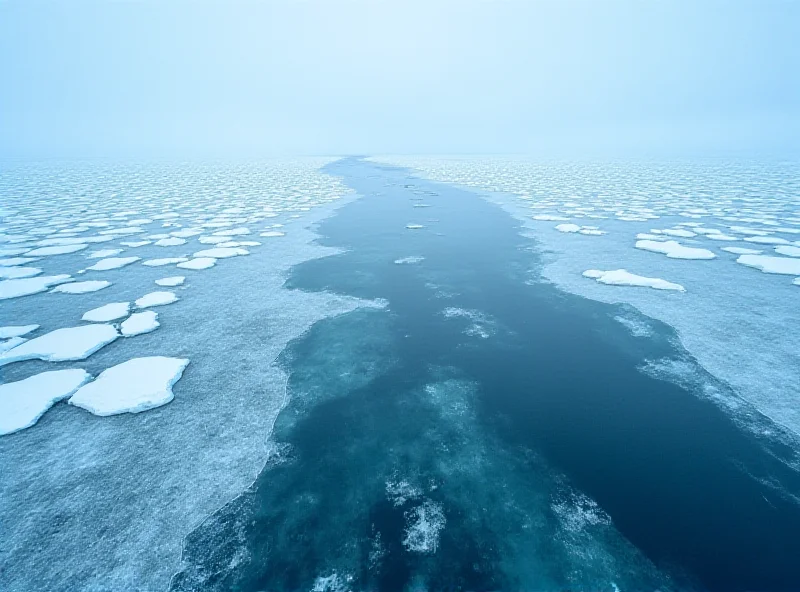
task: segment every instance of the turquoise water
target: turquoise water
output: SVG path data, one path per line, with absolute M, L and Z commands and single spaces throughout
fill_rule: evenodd
M 586 590 L 791 590 L 800 579 L 800 508 L 791 493 L 800 491 L 800 476 L 784 462 L 792 452 L 755 438 L 697 393 L 640 371 L 646 360 L 670 357 L 690 360 L 669 328 L 626 309 L 565 294 L 541 278 L 542 259 L 533 242 L 518 235 L 515 220 L 471 193 L 413 178 L 405 171 L 348 158 L 326 168 L 364 196 L 321 224 L 322 243 L 347 252 L 295 266 L 287 286 L 304 291 L 325 291 L 387 301 L 383 310 L 360 310 L 318 323 L 284 353 L 282 363 L 290 373 L 290 399 L 275 424 L 273 457 L 251 488 L 211 517 L 187 538 L 182 569 L 173 580 L 172 589 L 299 590 Z M 622 315 L 651 329 L 637 337 L 614 318 Z

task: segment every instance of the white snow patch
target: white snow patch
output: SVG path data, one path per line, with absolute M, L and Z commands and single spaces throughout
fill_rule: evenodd
M 560 224 L 555 226 L 555 229 L 560 232 L 567 233 L 578 233 L 582 228 L 578 225 L 570 223 L 565 224 Z
M 610 271 L 592 270 L 583 271 L 583 276 L 589 278 L 596 279 L 597 282 L 609 285 L 645 287 L 662 290 L 671 290 L 684 292 L 685 290 L 683 286 L 679 284 L 670 282 L 659 278 L 652 278 L 633 274 L 623 269 Z
M 70 398 L 69 403 L 87 410 L 96 415 L 105 416 L 123 413 L 139 413 L 168 403 L 174 398 L 172 387 L 181 377 L 190 360 L 186 359 L 153 356 L 132 359 L 105 370 L 92 382 L 82 387 Z

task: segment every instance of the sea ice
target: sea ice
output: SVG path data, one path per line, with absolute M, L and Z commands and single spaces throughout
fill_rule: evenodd
M 276 237 L 285 236 L 285 232 L 275 231 L 268 231 L 266 232 L 260 233 L 260 235 L 258 236 L 265 237 Z
M 120 268 L 128 265 L 140 260 L 140 257 L 133 256 L 131 257 L 117 258 L 115 257 L 102 259 L 93 265 L 87 268 L 87 270 L 100 271 L 106 271 Z
M 39 337 L 34 338 L 0 355 L 0 366 L 14 362 L 32 359 L 40 359 L 46 361 L 64 361 L 85 359 L 93 353 L 114 340 L 120 335 L 113 326 L 105 324 L 93 324 L 54 330 Z
M 721 250 L 731 253 L 739 255 L 750 255 L 759 254 L 763 251 L 757 249 L 753 249 L 740 247 L 722 247 Z
M 408 229 L 420 229 L 424 228 L 424 226 L 419 224 L 407 224 L 406 227 Z
M 7 435 L 34 425 L 38 420 L 53 404 L 70 396 L 82 386 L 91 379 L 91 375 L 81 369 L 68 369 L 43 372 L 22 380 L 0 385 L 0 435 Z
M 538 221 L 565 221 L 569 220 L 569 218 L 562 216 L 557 215 L 541 214 L 533 215 L 532 214 L 531 218 Z
M 175 302 L 179 299 L 173 292 L 165 291 L 157 291 L 148 294 L 136 300 L 135 305 L 139 308 L 145 308 L 153 306 L 157 306 L 166 305 Z
M 13 279 L 0 281 L 0 300 L 30 295 L 44 291 L 57 284 L 70 281 L 72 276 L 66 274 L 52 276 L 43 276 L 31 278 Z
M 784 257 L 776 257 L 764 255 L 742 255 L 737 259 L 737 263 L 760 269 L 763 273 L 790 275 L 800 275 L 800 259 Z
M 216 263 L 217 259 L 210 257 L 204 257 L 188 260 L 178 264 L 177 267 L 183 269 L 200 270 L 207 269 L 214 266 Z
M 42 273 L 42 269 L 31 267 L 0 267 L 0 279 L 20 279 L 32 277 Z
M 680 284 L 674 283 L 658 278 L 651 278 L 630 273 L 623 269 L 610 271 L 592 270 L 583 271 L 583 276 L 589 278 L 596 279 L 597 282 L 609 285 L 648 287 L 661 290 L 685 291 L 684 287 Z
M 164 278 L 156 280 L 155 279 L 155 283 L 160 286 L 166 287 L 170 287 L 182 285 L 185 280 L 185 276 L 172 276 Z
M 784 245 L 775 247 L 775 251 L 777 254 L 792 257 L 800 257 L 800 247 L 796 246 L 787 246 Z
M 32 324 L 33 325 L 15 326 L 8 326 L 0 327 L 0 339 L 6 339 L 25 335 L 39 328 L 40 325 Z
M 717 256 L 707 249 L 687 247 L 675 241 L 667 241 L 663 242 L 648 240 L 638 240 L 635 245 L 636 248 L 649 251 L 665 254 L 667 257 L 679 259 L 712 259 Z
M 193 254 L 193 257 L 198 258 L 213 258 L 217 259 L 221 258 L 225 258 L 243 255 L 247 255 L 250 253 L 246 249 L 240 248 L 213 248 L 200 251 Z
M 661 232 L 666 235 L 677 237 L 688 238 L 695 237 L 697 233 L 684 229 L 663 229 Z
M 70 244 L 72 245 L 53 246 L 34 249 L 25 254 L 30 257 L 39 257 L 73 253 L 87 248 L 89 244 Z
M 135 248 L 145 246 L 151 244 L 151 241 L 147 240 L 142 240 L 140 241 L 121 241 L 120 244 L 128 247 Z
M 52 289 L 51 292 L 73 294 L 81 294 L 98 291 L 111 285 L 111 282 L 104 280 L 93 280 L 91 281 L 75 282 L 59 285 Z
M 100 259 L 108 257 L 112 257 L 123 252 L 124 249 L 105 249 L 101 250 L 94 251 L 87 256 L 89 258 L 96 258 Z
M 0 267 L 9 267 L 25 265 L 39 260 L 39 257 L 13 257 L 11 258 L 0 259 Z
M 151 332 L 158 328 L 160 324 L 157 320 L 158 313 L 154 311 L 145 311 L 133 314 L 120 325 L 120 329 L 123 336 L 128 337 Z
M 130 309 L 130 302 L 118 302 L 108 304 L 91 310 L 87 312 L 82 316 L 82 320 L 92 322 L 100 322 L 102 323 L 112 321 L 127 316 Z
M 758 244 L 777 245 L 785 245 L 792 244 L 787 240 L 779 237 L 769 236 L 749 236 L 744 238 L 744 241 Z
M 174 398 L 172 387 L 181 377 L 190 360 L 186 359 L 153 356 L 132 359 L 105 370 L 92 382 L 82 387 L 70 398 L 69 403 L 87 410 L 96 415 L 105 416 L 123 413 L 137 413 L 167 404 Z
M 395 264 L 415 264 L 423 261 L 425 257 L 419 256 L 409 256 L 402 258 L 400 258 L 394 261 Z
M 235 236 L 246 235 L 250 234 L 250 230 L 245 227 L 236 228 L 223 230 L 221 230 L 213 233 L 213 235 L 218 236 L 226 237 Z
M 582 228 L 578 225 L 570 223 L 565 224 L 560 224 L 555 226 L 555 229 L 560 232 L 567 233 L 578 233 Z
M 175 257 L 171 258 L 164 258 L 148 260 L 143 262 L 142 265 L 152 267 L 162 266 L 166 265 L 175 264 L 179 264 L 188 261 L 188 257 Z
M 173 246 L 179 246 L 185 244 L 186 240 L 182 238 L 176 237 L 172 237 L 168 238 L 164 238 L 157 241 L 155 243 L 156 246 L 166 247 Z

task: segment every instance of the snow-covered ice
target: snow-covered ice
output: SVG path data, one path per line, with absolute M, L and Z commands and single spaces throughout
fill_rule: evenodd
M 172 292 L 166 291 L 157 291 L 148 294 L 136 300 L 135 305 L 139 308 L 145 308 L 155 306 L 167 305 L 175 302 L 180 299 Z
M 775 247 L 775 251 L 777 254 L 792 257 L 800 257 L 800 247 L 796 246 L 790 246 L 783 245 Z
M 114 302 L 88 311 L 82 316 L 82 320 L 92 322 L 98 322 L 103 323 L 119 319 L 128 315 L 130 308 L 130 302 Z
M 13 279 L 0 281 L 0 300 L 30 295 L 43 292 L 55 285 L 70 281 L 72 276 L 65 274 L 60 275 L 32 277 L 34 278 Z
M 157 329 L 161 324 L 157 321 L 158 313 L 154 311 L 142 311 L 134 314 L 120 324 L 120 330 L 123 336 L 129 337 L 151 332 Z
M 10 258 L 0 259 L 0 267 L 9 267 L 25 265 L 35 262 L 41 259 L 40 257 L 12 257 Z
M 168 238 L 164 238 L 160 239 L 154 243 L 157 246 L 163 247 L 176 246 L 184 245 L 187 241 L 185 239 L 178 237 L 172 237 Z
M 39 324 L 30 324 L 32 325 L 8 326 L 0 327 L 0 339 L 5 339 L 23 336 L 34 331 L 39 328 Z
M 32 359 L 38 359 L 46 361 L 61 361 L 82 360 L 119 337 L 119 333 L 112 325 L 102 324 L 87 325 L 58 329 L 32 339 L 0 355 L 0 365 L 4 365 L 14 362 Z
M 560 232 L 567 233 L 578 233 L 582 228 L 578 225 L 570 223 L 566 223 L 564 224 L 559 224 L 554 227 Z
M 125 250 L 123 249 L 104 249 L 100 250 L 94 251 L 87 256 L 89 258 L 93 258 L 100 259 L 110 257 L 112 257 L 121 253 Z
M 151 356 L 132 359 L 105 370 L 92 382 L 82 387 L 69 399 L 69 403 L 82 408 L 96 415 L 103 416 L 125 413 L 137 413 L 167 404 L 174 398 L 172 387 L 181 377 L 185 368 L 189 363 L 188 359 L 173 358 L 160 356 Z
M 155 267 L 182 263 L 188 261 L 188 257 L 175 257 L 171 258 L 162 258 L 143 261 L 142 265 L 150 267 Z
M 423 229 L 424 227 L 423 225 L 417 224 L 407 224 L 406 227 L 408 229 Z
M 227 248 L 222 247 L 218 248 L 215 248 L 199 251 L 193 254 L 193 258 L 215 258 L 213 259 L 226 258 L 243 255 L 247 255 L 250 253 L 246 249 L 240 248 Z
M 740 255 L 744 255 L 749 254 L 749 255 L 760 254 L 762 251 L 758 249 L 753 249 L 742 247 L 722 247 L 721 250 L 734 254 Z
M 131 257 L 126 257 L 120 258 L 114 257 L 102 259 L 93 265 L 87 268 L 87 270 L 98 271 L 106 271 L 121 268 L 140 260 L 140 257 L 133 256 Z
M 40 257 L 74 253 L 87 248 L 89 244 L 70 244 L 72 245 L 53 246 L 37 248 L 26 253 L 26 256 L 31 257 Z
M 659 278 L 652 278 L 633 274 L 623 269 L 610 271 L 588 270 L 582 273 L 584 277 L 595 279 L 597 282 L 610 285 L 646 287 L 662 290 L 671 290 L 683 292 L 685 289 L 682 285 L 664 280 Z
M 201 258 L 197 258 L 178 263 L 177 267 L 182 269 L 199 270 L 207 269 L 214 266 L 218 260 L 216 258 L 208 257 L 203 257 Z
M 271 231 L 261 232 L 259 236 L 264 237 L 278 237 L 285 236 L 285 232 L 275 231 Z
M 765 273 L 773 274 L 794 275 L 800 275 L 800 259 L 785 257 L 778 257 L 763 255 L 742 255 L 735 260 L 740 264 L 756 268 Z
M 663 254 L 670 258 L 679 259 L 697 259 L 702 260 L 713 259 L 717 256 L 707 249 L 691 247 L 687 247 L 675 241 L 668 241 L 638 240 L 635 245 L 636 248 Z
M 20 279 L 32 277 L 42 273 L 42 269 L 31 267 L 18 267 L 0 267 L 0 279 Z
M 185 276 L 169 276 L 171 277 L 162 278 L 154 281 L 156 284 L 163 287 L 171 287 L 178 286 L 183 284 L 185 280 Z
M 22 380 L 0 385 L 0 435 L 7 435 L 29 427 L 35 424 L 39 419 L 53 404 L 70 396 L 91 379 L 91 375 L 82 369 L 67 369 L 43 372 Z
M 59 285 L 52 289 L 50 292 L 72 294 L 82 294 L 91 292 L 95 292 L 110 286 L 111 282 L 104 280 L 90 280 L 92 281 L 74 282 Z

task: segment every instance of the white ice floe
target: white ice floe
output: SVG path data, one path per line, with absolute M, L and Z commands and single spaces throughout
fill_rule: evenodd
M 0 267 L 0 279 L 20 279 L 32 277 L 42 273 L 42 269 L 31 267 Z
M 103 306 L 93 309 L 87 312 L 82 316 L 82 320 L 92 322 L 99 322 L 103 323 L 119 319 L 129 314 L 130 306 L 130 302 L 117 302 L 107 304 Z
M 111 282 L 104 280 L 91 280 L 93 281 L 75 282 L 58 285 L 50 291 L 50 292 L 72 294 L 81 294 L 98 291 L 111 285 Z
M 88 244 L 70 244 L 72 245 L 53 246 L 37 248 L 26 253 L 26 256 L 31 257 L 39 257 L 74 253 L 88 247 Z
M 227 242 L 229 241 L 229 237 L 211 236 L 202 236 L 197 240 L 202 244 L 212 244 L 214 245 Z
M 186 240 L 182 238 L 178 237 L 172 237 L 168 238 L 164 238 L 159 240 L 154 243 L 157 246 L 165 247 L 174 246 L 179 246 L 185 244 Z
M 151 332 L 157 329 L 161 325 L 157 320 L 158 313 L 154 311 L 146 311 L 135 313 L 121 323 L 120 328 L 122 336 L 129 337 Z
M 0 327 L 0 339 L 5 339 L 23 336 L 28 334 L 39 328 L 40 325 L 36 324 L 30 324 L 32 325 L 12 326 L 8 326 Z
M 171 258 L 164 258 L 148 260 L 144 261 L 142 265 L 150 267 L 155 267 L 168 265 L 175 264 L 179 264 L 188 261 L 188 257 L 175 257 Z
M 792 257 L 800 257 L 800 247 L 796 246 L 789 246 L 784 245 L 775 247 L 775 251 L 777 254 Z
M 123 249 L 104 249 L 100 250 L 94 251 L 87 256 L 89 258 L 95 258 L 100 259 L 108 257 L 112 257 L 121 253 L 125 250 Z
M 566 223 L 564 224 L 555 225 L 555 229 L 559 231 L 565 233 L 578 233 L 582 228 L 578 225 L 570 223 Z
M 13 279 L 0 281 L 0 300 L 30 295 L 45 291 L 52 286 L 65 282 L 71 281 L 71 276 L 67 274 L 60 274 L 62 275 L 33 277 L 34 278 Z
M 395 264 L 414 264 L 422 262 L 425 258 L 422 256 L 409 256 L 401 258 L 394 261 Z
M 639 240 L 653 240 L 658 241 L 662 239 L 659 235 L 648 233 L 639 233 L 635 236 Z
M 748 236 L 743 239 L 744 241 L 758 244 L 775 245 L 785 245 L 792 244 L 787 240 L 779 237 L 769 236 Z
M 171 287 L 178 286 L 183 284 L 185 280 L 185 276 L 173 276 L 164 278 L 156 280 L 155 279 L 155 283 L 160 286 L 167 287 Z
M 102 324 L 93 324 L 74 327 L 58 329 L 32 339 L 0 355 L 0 365 L 31 359 L 40 359 L 46 361 L 65 361 L 85 359 L 93 353 L 119 337 L 117 330 L 112 325 Z
M 137 413 L 167 404 L 174 398 L 172 387 L 181 377 L 190 360 L 186 359 L 153 356 L 132 359 L 105 370 L 92 382 L 82 387 L 70 398 L 69 403 L 87 410 L 96 415 L 103 416 L 125 413 Z
M 422 504 L 406 511 L 404 514 L 406 525 L 404 533 L 403 544 L 408 551 L 424 554 L 434 554 L 438 548 L 440 533 L 445 526 L 446 520 L 441 504 L 426 499 Z
M 558 215 L 542 214 L 538 214 L 536 215 L 532 215 L 531 218 L 538 221 L 566 221 L 570 219 L 563 216 Z
M 114 257 L 102 259 L 93 265 L 87 268 L 87 270 L 98 271 L 106 271 L 121 268 L 140 260 L 140 257 L 133 256 L 131 257 L 126 257 L 120 258 Z
M 229 229 L 218 231 L 213 233 L 214 236 L 220 236 L 225 237 L 246 235 L 250 234 L 250 230 L 245 227 L 240 227 L 238 228 Z
M 660 233 L 671 236 L 685 238 L 690 238 L 698 235 L 694 232 L 689 230 L 683 229 L 663 229 Z
M 200 251 L 193 254 L 193 258 L 215 258 L 213 259 L 226 258 L 243 255 L 247 255 L 250 253 L 246 249 L 240 248 L 213 248 Z
M 147 240 L 143 240 L 141 241 L 121 241 L 120 244 L 128 247 L 135 248 L 145 246 L 151 244 L 151 241 Z
M 7 435 L 27 428 L 35 424 L 38 420 L 53 404 L 70 396 L 82 386 L 91 379 L 91 375 L 81 369 L 66 369 L 68 370 L 47 371 L 22 380 L 0 385 L 0 435 Z
M 0 259 L 0 267 L 9 267 L 25 265 L 39 260 L 39 257 L 12 257 L 10 258 Z
M 145 308 L 153 306 L 158 306 L 170 304 L 175 302 L 180 299 L 172 292 L 166 291 L 157 291 L 148 294 L 136 300 L 135 305 L 139 308 Z
M 742 255 L 737 258 L 737 263 L 756 268 L 765 273 L 789 275 L 800 275 L 800 259 L 785 257 L 778 257 L 763 255 Z
M 419 224 L 407 224 L 406 227 L 408 229 L 420 229 L 424 228 L 424 226 Z
M 741 247 L 722 247 L 721 250 L 734 254 L 741 255 L 751 255 L 760 254 L 762 251 L 758 249 L 753 249 Z
M 0 340 L 0 354 L 10 350 L 18 346 L 27 341 L 27 339 L 23 337 L 18 336 L 16 337 L 12 337 L 8 339 Z
M 687 247 L 675 241 L 667 241 L 663 242 L 648 240 L 638 240 L 634 246 L 639 249 L 665 254 L 668 257 L 678 259 L 698 259 L 700 260 L 713 259 L 717 256 L 709 250 L 701 248 Z
M 795 285 L 800 286 L 800 277 L 796 278 L 792 282 L 794 286 Z
M 199 270 L 207 269 L 214 266 L 218 260 L 210 257 L 203 257 L 189 260 L 178 264 L 177 267 L 182 269 Z
M 583 272 L 584 277 L 595 279 L 597 282 L 609 285 L 647 287 L 662 290 L 686 291 L 682 285 L 664 280 L 659 278 L 651 278 L 634 274 L 622 269 L 612 271 L 590 270 Z
M 278 237 L 285 236 L 285 232 L 275 231 L 271 231 L 261 232 L 259 236 L 264 237 Z
M 739 240 L 738 238 L 733 236 L 721 233 L 713 233 L 705 235 L 706 238 L 711 240 L 722 241 L 734 242 Z

